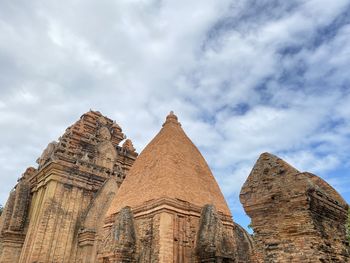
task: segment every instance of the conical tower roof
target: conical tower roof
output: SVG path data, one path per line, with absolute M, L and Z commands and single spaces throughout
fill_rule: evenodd
M 118 212 L 125 206 L 136 207 L 140 206 L 146 202 L 163 198 L 180 199 L 201 207 L 207 204 L 212 204 L 216 206 L 217 210 L 227 215 L 231 215 L 225 200 L 216 181 L 209 168 L 205 160 L 197 148 L 187 136 L 183 130 L 175 115 L 171 112 L 167 117 L 163 127 L 153 140 L 149 143 L 139 156 L 132 167 L 117 193 L 113 201 L 107 214 L 109 216 Z

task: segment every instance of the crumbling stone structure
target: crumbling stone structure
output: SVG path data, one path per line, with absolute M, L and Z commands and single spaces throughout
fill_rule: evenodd
M 89 262 L 91 254 L 95 252 L 99 238 L 96 234 L 102 222 L 108 206 L 137 156 L 130 140 L 126 140 L 123 145 L 119 146 L 120 142 L 125 138 L 121 128 L 114 122 L 98 112 L 91 111 L 81 116 L 79 121 L 69 127 L 58 141 L 50 143 L 38 160 L 38 169 L 28 168 L 10 195 L 0 222 L 0 263 L 34 262 Z
M 243 187 L 240 194 L 240 198 L 246 212 L 251 217 L 254 236 L 259 262 L 334 262 L 350 262 L 350 255 L 349 244 L 346 240 L 346 225 L 348 205 L 340 195 L 328 184 L 317 176 L 307 172 L 300 172 L 282 160 L 271 154 L 265 153 L 260 156 Z
M 126 140 L 121 128 L 114 122 L 97 111 L 89 111 L 68 129 L 58 141 L 50 143 L 38 160 L 38 168 L 28 168 L 10 194 L 0 220 L 0 263 L 44 263 L 48 262 L 87 263 L 171 263 L 220 263 L 349 262 L 349 244 L 346 237 L 347 204 L 335 190 L 320 178 L 310 173 L 301 173 L 280 159 L 270 154 L 264 154 L 259 158 L 241 191 L 240 198 L 246 212 L 252 219 L 253 237 L 233 221 L 230 211 L 216 181 L 203 157 L 184 131 L 176 116 L 171 112 L 157 135 L 138 156 L 130 140 Z

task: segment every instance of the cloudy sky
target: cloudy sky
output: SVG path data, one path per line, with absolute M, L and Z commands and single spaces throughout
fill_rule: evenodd
M 92 0 L 52 1 L 0 0 L 0 203 L 4 204 L 10 190 L 26 167 L 33 165 L 47 143 L 56 139 L 85 112 L 92 108 L 117 121 L 140 152 L 160 128 L 168 112 L 174 109 L 187 133 L 203 153 L 214 173 L 228 201 L 235 220 L 245 226 L 249 223 L 238 200 L 239 191 L 260 153 L 268 151 L 280 156 L 300 170 L 315 173 L 326 179 L 350 202 L 350 70 L 350 0 L 163 0 Z

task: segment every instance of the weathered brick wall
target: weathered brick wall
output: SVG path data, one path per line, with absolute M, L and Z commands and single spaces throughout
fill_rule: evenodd
M 347 220 L 347 216 L 344 210 L 336 203 L 322 192 L 313 190 L 309 192 L 309 206 L 312 220 L 321 241 L 317 244 L 317 248 L 320 253 L 320 259 L 327 262 L 343 262 L 350 261 L 350 248 L 345 236 L 346 231 L 344 222 Z
M 24 241 L 25 235 L 25 229 L 27 221 L 28 208 L 30 197 L 30 187 L 27 179 L 23 176 L 15 188 L 11 193 L 4 210 L 4 215 L 1 220 L 0 225 L 0 262 L 5 263 L 13 263 L 18 261 Z
M 22 247 L 23 243 L 23 238 L 20 242 L 16 242 L 14 239 L 14 242 L 6 242 L 3 246 L 3 250 L 0 258 L 0 262 L 3 263 L 12 263 L 17 262 L 17 261 L 20 257 Z
M 174 252 L 174 262 L 186 262 L 187 259 L 190 262 L 196 262 L 197 256 L 195 250 L 198 229 L 199 227 L 199 217 L 192 215 L 188 215 L 174 214 L 174 247 L 175 247 Z
M 251 218 L 254 231 L 254 238 L 260 262 L 349 262 L 349 248 L 345 243 L 345 225 L 347 204 L 333 188 L 317 176 L 307 173 L 301 173 L 282 160 L 272 155 L 266 153 L 261 155 L 244 185 L 241 191 L 240 198 L 246 212 Z
M 137 239 L 136 244 L 136 249 L 138 256 L 139 262 L 159 262 L 159 248 L 160 250 L 159 241 L 159 232 L 160 218 L 159 214 L 154 216 L 140 218 L 135 220 L 135 226 Z
M 112 177 L 116 180 L 112 187 L 118 188 L 137 156 L 131 141 L 127 140 L 120 147 L 119 143 L 125 138 L 120 127 L 110 119 L 98 112 L 90 111 L 82 116 L 78 121 L 67 129 L 57 142 L 50 143 L 37 161 L 39 170 L 32 168 L 28 169 L 17 186 L 15 193 L 11 194 L 8 204 L 0 223 L 0 255 L 7 258 L 10 263 L 23 262 L 74 262 L 77 253 L 79 228 L 89 228 L 95 222 L 94 228 L 101 227 L 104 217 L 103 213 L 112 197 L 102 199 L 103 193 L 98 200 L 105 205 L 105 209 L 99 209 L 102 205 L 92 208 L 88 217 L 86 218 L 88 207 L 90 207 L 93 199 L 106 180 Z M 20 246 L 24 243 L 20 258 L 19 256 Z M 86 227 L 82 224 L 85 218 L 87 220 Z M 92 235 L 84 233 L 89 240 Z M 106 195 L 115 194 L 115 192 L 111 191 Z M 6 232 L 6 238 L 1 233 Z
M 205 205 L 202 209 L 197 233 L 196 248 L 196 254 L 198 258 L 199 262 L 214 262 L 219 259 L 224 260 L 227 262 L 234 262 L 237 256 L 235 239 L 233 235 L 234 234 L 233 227 L 231 227 L 230 231 L 225 227 L 219 217 L 214 205 Z
M 250 234 L 244 229 L 239 225 L 235 223 L 234 230 L 234 236 L 236 247 L 236 262 L 239 263 L 253 263 L 257 262 L 256 256 L 255 253 L 255 247 L 254 242 Z
M 92 194 L 84 190 L 84 189 L 54 181 L 50 181 L 46 186 L 37 192 L 32 204 L 32 221 L 29 229 L 20 260 L 20 262 L 69 262 L 70 254 L 73 244 L 73 240 L 78 230 L 76 223 L 80 217 L 81 213 L 87 208 L 92 198 Z
M 18 184 L 16 188 L 16 198 L 15 200 L 13 212 L 11 218 L 9 229 L 12 231 L 23 231 L 27 219 L 28 207 L 30 199 L 30 186 L 28 181 L 26 180 L 21 180 Z
M 347 240 L 349 244 L 350 242 L 350 207 L 348 210 L 348 216 L 346 228 L 347 236 Z
M 16 197 L 16 193 L 13 189 L 10 194 L 5 206 L 1 217 L 0 226 L 0 239 L 3 232 L 9 229 L 11 219 L 13 211 L 15 204 Z
M 160 242 L 160 214 L 156 214 L 154 215 L 135 219 L 133 224 L 136 238 L 135 243 L 135 251 L 133 255 L 128 258 L 129 262 L 159 262 Z M 103 228 L 102 233 L 103 238 L 101 243 L 99 243 L 97 257 L 97 263 L 104 263 L 104 261 L 109 260 L 108 262 L 114 262 L 118 256 L 119 245 L 116 239 L 116 233 L 121 231 L 116 224 L 119 216 L 117 213 L 112 225 L 107 225 Z
M 136 240 L 134 254 L 124 260 L 130 260 L 127 262 L 141 262 L 145 263 L 158 262 L 189 263 L 212 262 L 207 260 L 224 260 L 224 262 L 254 263 L 254 247 L 249 235 L 240 227 L 228 221 L 226 217 L 218 214 L 214 208 L 201 216 L 200 212 L 200 208 L 192 208 L 195 210 L 190 210 L 191 205 L 187 205 L 182 207 L 183 203 L 178 201 L 168 201 L 176 205 L 173 207 L 167 206 L 166 210 L 159 207 L 164 207 L 167 200 L 162 200 L 165 202 L 152 202 L 145 206 L 137 208 L 135 213 L 134 224 Z M 121 256 L 115 251 L 121 251 L 119 241 L 116 240 L 116 233 L 122 231 L 126 232 L 125 228 L 121 230 L 117 228 L 117 219 L 113 223 L 113 218 L 107 218 L 107 223 L 105 226 L 103 234 L 104 238 L 98 250 L 98 262 L 101 263 L 105 261 L 113 262 Z M 153 204 L 159 204 L 159 206 L 151 205 Z M 120 217 L 117 213 L 116 218 Z
M 116 176 L 113 176 L 107 180 L 102 187 L 95 196 L 93 200 L 85 211 L 81 219 L 81 222 L 78 222 L 78 226 L 79 230 L 78 235 L 75 237 L 70 261 L 73 262 L 79 262 L 90 263 L 96 262 L 97 253 L 97 249 L 98 245 L 102 242 L 102 232 L 104 224 L 104 219 L 109 206 L 119 187 L 119 184 Z

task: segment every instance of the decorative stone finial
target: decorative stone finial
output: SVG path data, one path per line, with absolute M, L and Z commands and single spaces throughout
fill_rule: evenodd
M 136 149 L 135 149 L 131 140 L 130 139 L 126 139 L 122 146 L 122 147 L 132 152 L 135 152 Z
M 173 111 L 170 111 L 169 115 L 166 117 L 166 121 L 164 122 L 162 126 L 164 127 L 167 124 L 171 123 L 176 124 L 181 126 L 181 125 L 178 121 L 178 117 L 175 115 Z

